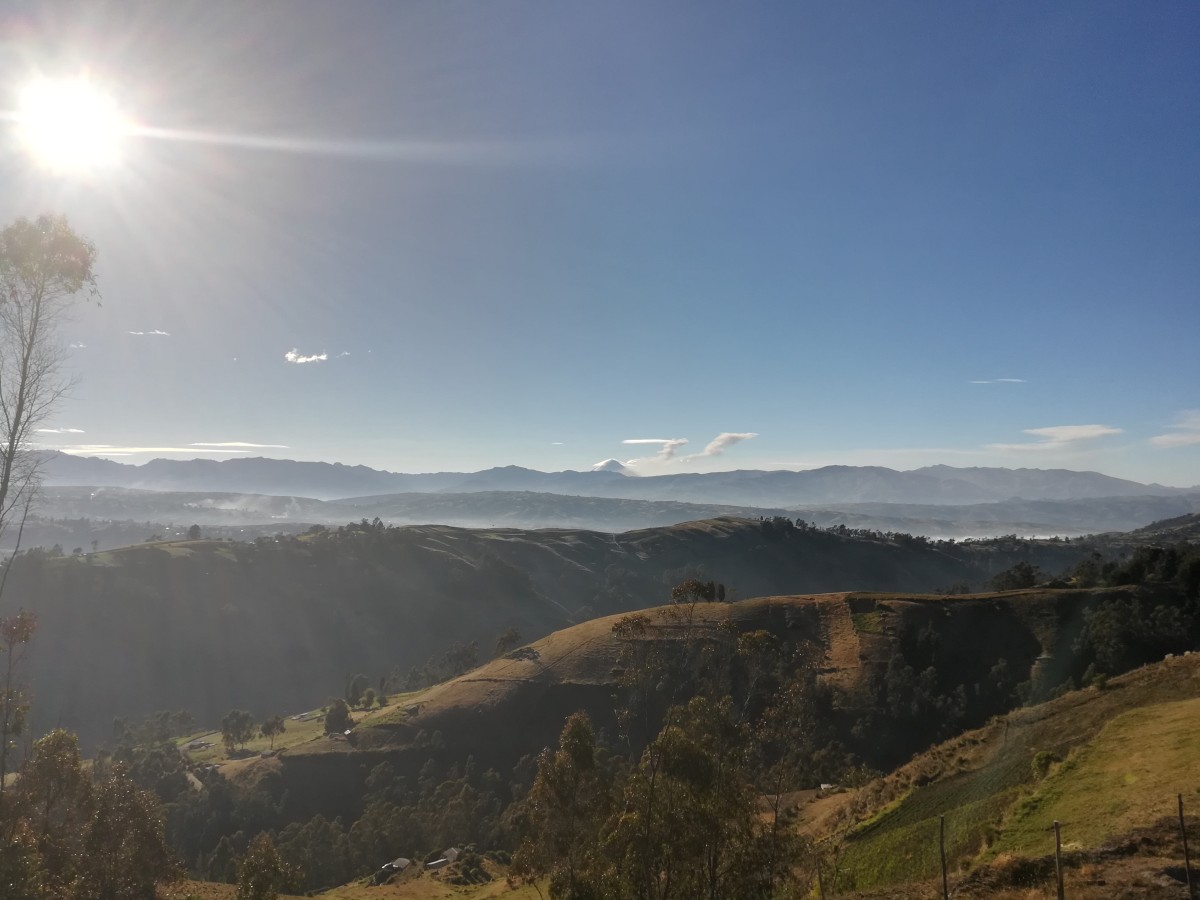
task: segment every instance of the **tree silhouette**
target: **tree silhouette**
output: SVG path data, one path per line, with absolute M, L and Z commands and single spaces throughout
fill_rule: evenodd
M 262 736 L 269 738 L 271 750 L 273 750 L 273 743 L 276 736 L 283 734 L 286 730 L 285 722 L 282 716 L 276 715 L 265 720 L 262 724 L 260 729 Z
M 65 353 L 56 340 L 56 326 L 78 294 L 98 297 L 93 268 L 96 254 L 93 244 L 74 233 L 64 217 L 45 215 L 35 220 L 19 219 L 0 232 L 0 535 L 16 514 L 24 518 L 38 488 L 42 455 L 23 452 L 34 439 L 34 431 L 51 413 L 68 386 L 60 375 Z
M 498 636 L 496 644 L 495 653 L 497 657 L 502 656 L 521 645 L 521 635 L 519 630 L 515 627 L 509 627 Z
M 332 702 L 326 714 L 324 726 L 326 734 L 337 733 L 342 733 L 352 728 L 354 723 L 346 701 L 338 699 Z
M 221 721 L 222 738 L 228 752 L 232 753 L 235 748 L 244 748 L 245 744 L 254 737 L 254 720 L 250 713 L 243 710 L 232 710 L 223 717 Z

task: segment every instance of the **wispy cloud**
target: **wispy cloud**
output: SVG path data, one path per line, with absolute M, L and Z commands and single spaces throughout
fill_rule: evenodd
M 224 448 L 267 449 L 289 449 L 289 445 L 268 444 L 237 441 L 232 441 L 228 442 L 195 442 L 188 446 L 195 447 Z
M 338 359 L 350 356 L 352 352 L 348 351 L 343 351 L 339 353 L 333 358 Z
M 77 350 L 80 349 L 86 349 L 86 344 L 82 342 L 73 342 L 68 345 L 69 349 Z
M 723 432 L 710 441 L 701 452 L 678 457 L 679 450 L 690 442 L 685 438 L 648 438 L 626 439 L 621 443 L 632 445 L 659 445 L 659 450 L 655 454 L 626 461 L 624 465 L 632 467 L 661 464 L 673 461 L 683 463 L 702 458 L 720 456 L 729 448 L 738 443 L 759 436 L 755 432 Z
M 40 428 L 35 430 L 39 433 L 58 434 L 80 434 L 85 433 L 83 429 L 71 428 Z
M 759 433 L 735 433 L 725 432 L 720 434 L 709 443 L 702 452 L 688 456 L 686 459 L 692 459 L 719 456 L 723 454 L 726 449 L 740 442 L 757 437 Z
M 993 379 L 971 380 L 969 384 L 1000 384 L 1004 383 L 1017 384 L 1022 384 L 1027 383 L 1026 379 L 1016 378 L 997 378 Z
M 663 463 L 675 457 L 678 449 L 688 443 L 688 439 L 684 438 L 664 439 L 650 438 L 652 439 L 639 438 L 641 439 L 626 439 L 621 442 L 628 445 L 659 445 L 659 451 L 651 456 L 628 460 L 625 465 L 630 466 L 643 465 L 649 463 Z
M 193 447 L 119 446 L 103 444 L 91 444 L 89 445 L 71 445 L 51 448 L 71 455 L 92 456 L 123 456 L 139 454 L 216 454 L 220 455 L 250 453 L 247 449 L 208 449 Z
M 1106 437 L 1123 434 L 1123 429 L 1101 424 L 1089 424 L 1087 425 L 1064 425 L 1030 429 L 1025 429 L 1024 433 L 1033 436 L 1039 440 L 1022 443 L 1004 444 L 987 444 L 987 449 L 1000 451 L 1035 452 L 1070 449 L 1076 448 L 1083 444 Z
M 284 357 L 287 362 L 298 364 L 303 364 L 315 362 L 322 362 L 328 360 L 328 354 L 324 352 L 318 354 L 306 355 L 299 353 L 297 349 L 293 348 L 285 353 Z
M 1200 444 L 1200 410 L 1185 410 L 1178 414 L 1168 432 L 1150 438 L 1149 443 L 1157 448 L 1172 448 Z
M 157 330 L 143 331 L 128 331 L 128 334 L 136 336 L 170 336 L 170 333 L 165 331 L 155 329 Z

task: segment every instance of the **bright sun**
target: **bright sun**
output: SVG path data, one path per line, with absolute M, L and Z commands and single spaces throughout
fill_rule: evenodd
M 127 131 L 127 125 L 111 98 L 84 79 L 69 80 L 40 80 L 31 83 L 21 91 L 16 118 L 19 134 L 25 146 L 38 163 L 52 170 L 63 173 L 79 173 L 114 164 L 119 160 L 121 142 Z

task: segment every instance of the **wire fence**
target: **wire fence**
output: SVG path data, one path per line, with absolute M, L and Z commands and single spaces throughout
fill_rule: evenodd
M 1200 882 L 1192 868 L 1185 815 L 1183 793 L 1176 796 L 1179 838 L 1183 861 L 1183 874 L 1187 890 L 1187 897 L 1191 900 L 1200 900 Z M 1055 819 L 1051 827 L 1054 844 L 1054 884 L 1057 900 L 1067 900 L 1068 896 L 1064 879 L 1064 861 L 1062 845 L 1062 835 L 1063 823 Z M 945 844 L 946 818 L 945 814 L 938 816 L 938 856 L 940 863 L 940 887 L 942 900 L 949 900 L 952 896 Z M 816 865 L 816 882 L 820 900 L 827 900 L 827 887 L 819 858 Z

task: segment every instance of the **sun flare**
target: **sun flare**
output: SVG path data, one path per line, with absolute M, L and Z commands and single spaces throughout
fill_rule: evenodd
M 127 131 L 127 126 L 112 98 L 84 79 L 68 80 L 38 80 L 27 85 L 20 93 L 16 122 L 22 143 L 39 164 L 56 172 L 79 173 L 113 165 L 119 160 L 122 140 Z

